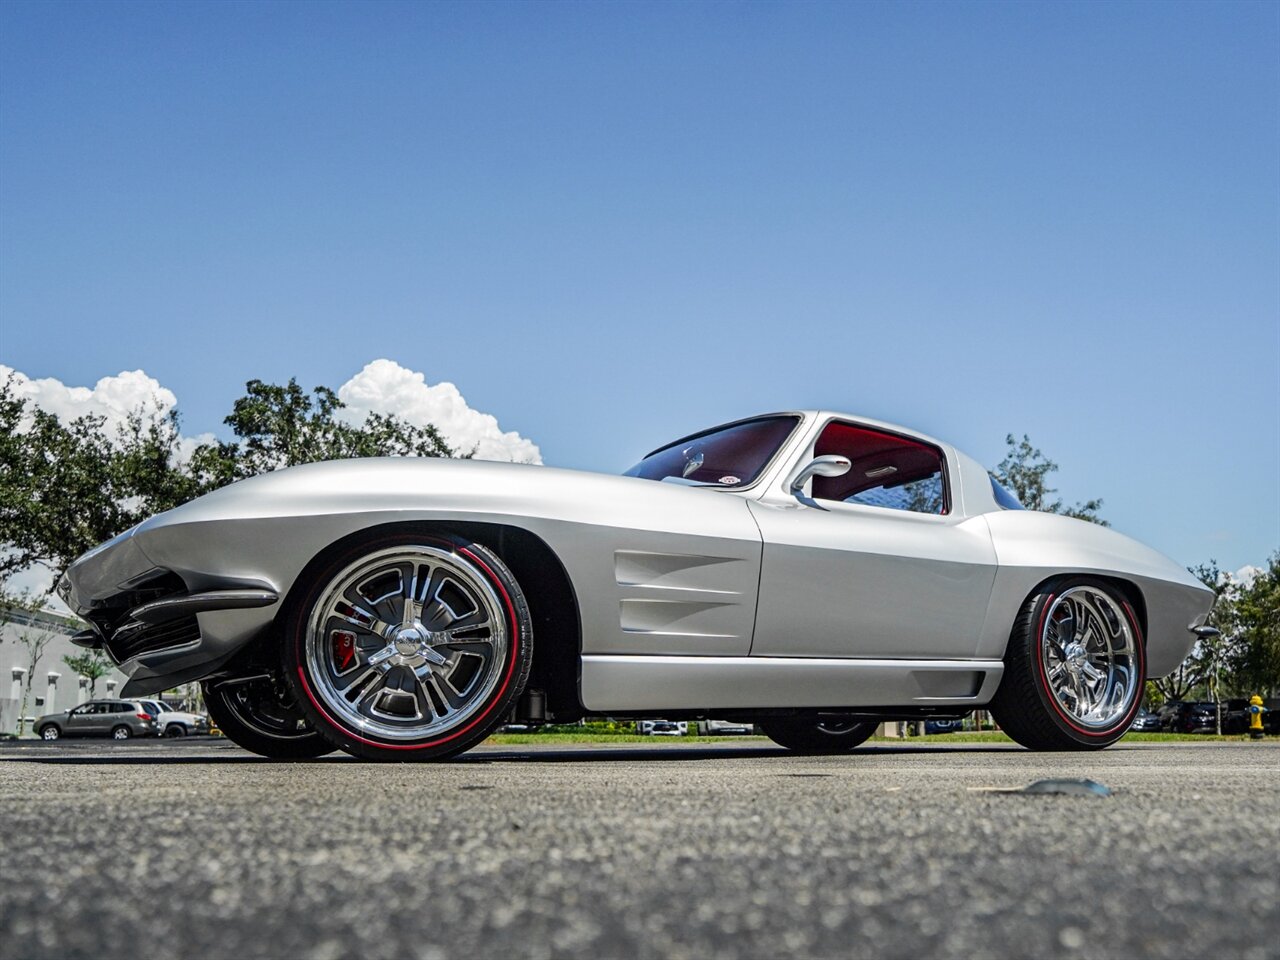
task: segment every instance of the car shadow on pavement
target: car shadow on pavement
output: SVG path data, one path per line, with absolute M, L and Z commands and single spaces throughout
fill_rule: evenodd
M 761 744 L 748 746 L 587 746 L 541 745 L 478 749 L 447 761 L 449 765 L 483 765 L 513 763 L 646 763 L 690 762 L 747 759 L 822 759 L 818 757 L 796 754 L 781 747 Z M 111 750 L 77 750 L 72 754 L 57 755 L 51 746 L 22 751 L 0 750 L 0 762 L 23 762 L 47 765 L 128 766 L 281 764 L 302 765 L 359 763 L 358 759 L 339 753 L 308 760 L 279 761 L 257 756 L 228 744 L 219 744 L 214 750 L 204 748 L 200 753 L 176 755 L 134 752 L 112 755 Z M 1006 744 L 967 744 L 951 746 L 875 746 L 859 748 L 844 756 L 849 758 L 902 755 L 979 754 L 1022 752 L 1021 748 Z

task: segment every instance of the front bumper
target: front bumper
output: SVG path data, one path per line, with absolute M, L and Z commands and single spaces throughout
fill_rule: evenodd
M 137 527 L 86 554 L 73 563 L 58 584 L 58 594 L 91 627 L 70 638 L 79 645 L 103 649 L 129 678 L 120 695 L 127 697 L 144 695 L 203 677 L 214 671 L 272 619 L 280 598 L 277 590 L 259 580 L 170 570 L 153 563 L 138 541 Z

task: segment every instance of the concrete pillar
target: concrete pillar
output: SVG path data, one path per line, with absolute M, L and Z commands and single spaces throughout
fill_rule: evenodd
M 55 671 L 49 671 L 47 674 L 47 689 L 45 698 L 46 712 L 51 713 L 57 711 L 56 703 L 57 687 L 57 682 L 61 675 Z
M 82 704 L 88 700 L 89 694 L 89 680 L 87 677 L 79 676 L 77 705 Z
M 12 672 L 11 697 L 14 713 L 13 721 L 11 725 L 13 732 L 17 732 L 21 713 L 23 680 L 27 672 L 25 668 L 13 667 Z

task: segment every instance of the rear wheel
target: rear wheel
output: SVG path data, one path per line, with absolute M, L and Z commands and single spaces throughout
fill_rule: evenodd
M 760 722 L 761 726 L 768 737 L 776 743 L 797 753 L 812 755 L 825 755 L 845 753 L 865 742 L 875 731 L 877 724 L 873 722 L 849 721 L 832 718 L 824 719 L 812 718 L 779 718 Z
M 121 725 L 114 728 L 111 732 L 112 739 L 119 741 L 128 739 L 132 736 L 132 732 L 128 726 Z
M 329 742 L 358 757 L 385 760 L 438 760 L 460 753 L 484 739 L 506 714 L 525 684 L 532 660 L 532 626 L 528 608 L 517 582 L 501 560 L 484 546 L 459 538 L 404 531 L 369 536 L 342 549 L 318 572 L 311 587 L 290 613 L 285 636 L 284 663 L 287 677 L 307 718 Z
M 1005 658 L 1004 676 L 989 708 L 1001 728 L 1017 742 L 1033 750 L 1083 750 L 1105 748 L 1127 732 L 1139 708 L 1145 677 L 1145 650 L 1140 628 L 1129 601 L 1111 585 L 1091 578 L 1066 578 L 1050 583 L 1028 599 L 1014 625 Z
M 297 706 L 291 694 L 284 685 L 265 675 L 251 678 L 225 680 L 221 682 L 207 681 L 202 685 L 206 707 L 213 722 L 227 737 L 238 745 L 259 755 L 275 759 L 311 759 L 332 752 L 334 747 L 315 732 Z

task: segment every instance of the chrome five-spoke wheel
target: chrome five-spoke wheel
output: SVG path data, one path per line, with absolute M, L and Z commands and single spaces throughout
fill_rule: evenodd
M 1111 584 L 1087 578 L 1072 578 L 1050 583 L 1028 600 L 1015 624 L 1006 654 L 1004 676 L 990 708 L 998 723 L 1016 741 L 1034 749 L 1078 749 L 1108 746 L 1127 731 L 1140 704 L 1145 676 L 1145 652 L 1141 630 L 1131 602 Z
M 513 578 L 497 557 L 479 545 L 452 540 L 403 535 L 356 548 L 330 567 L 297 620 L 292 650 L 298 666 L 289 675 L 297 678 L 316 727 L 340 747 L 361 756 L 404 759 L 448 755 L 477 741 L 501 718 L 497 705 L 511 701 L 527 673 L 531 640 L 527 609 Z
M 1040 638 L 1040 663 L 1047 685 L 1058 706 L 1073 721 L 1089 729 L 1107 729 L 1128 713 L 1139 691 L 1134 632 L 1123 609 L 1107 594 L 1096 587 L 1080 586 L 1067 590 L 1053 599 L 1044 612 Z

